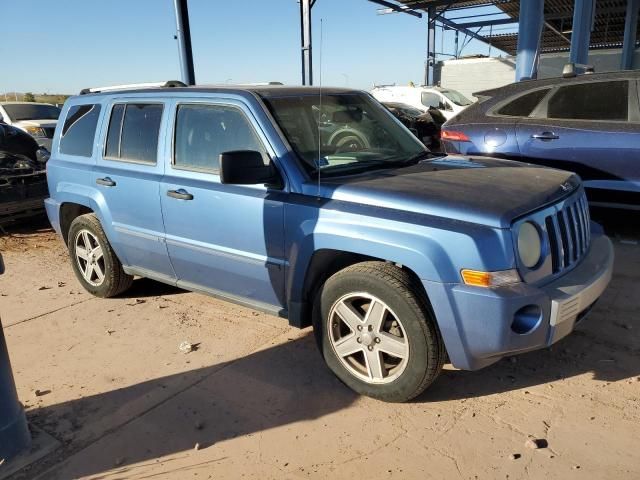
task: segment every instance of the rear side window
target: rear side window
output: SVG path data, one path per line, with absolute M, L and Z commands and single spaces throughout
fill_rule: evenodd
M 144 104 L 128 103 L 114 105 L 111 114 L 105 149 L 105 157 L 110 159 L 155 164 L 157 160 L 158 139 L 163 109 L 163 104 Z
M 60 141 L 60 152 L 64 154 L 85 157 L 92 157 L 96 128 L 100 112 L 100 105 L 94 104 L 88 104 L 86 105 L 77 105 L 70 107 L 63 125 L 62 133 Z
M 219 157 L 221 153 L 238 150 L 251 150 L 266 153 L 261 143 L 249 121 L 240 109 L 230 106 L 189 104 L 178 106 L 176 117 L 174 163 L 177 167 L 216 171 L 219 169 Z
M 613 120 L 624 121 L 628 120 L 628 99 L 629 81 L 612 81 L 610 82 L 599 82 L 569 85 L 560 88 L 549 100 L 547 117 L 553 119 L 600 120 Z
M 529 116 L 544 97 L 548 93 L 550 89 L 543 89 L 527 93 L 506 104 L 496 112 L 499 115 L 521 117 L 525 117 Z

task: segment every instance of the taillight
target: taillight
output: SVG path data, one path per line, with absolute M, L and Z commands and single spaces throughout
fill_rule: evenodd
M 468 136 L 464 133 L 459 131 L 445 130 L 441 130 L 441 140 L 456 141 L 469 142 L 470 140 Z

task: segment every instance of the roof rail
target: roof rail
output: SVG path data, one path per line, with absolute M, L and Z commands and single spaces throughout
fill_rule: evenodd
M 139 84 L 129 84 L 112 86 L 85 88 L 80 91 L 80 95 L 83 95 L 91 93 L 96 93 L 121 90 L 161 87 L 167 88 L 176 87 L 187 87 L 186 83 L 176 80 L 170 80 L 165 82 L 137 83 Z

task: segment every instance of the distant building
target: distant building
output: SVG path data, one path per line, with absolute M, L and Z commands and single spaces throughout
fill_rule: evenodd
M 504 57 L 473 57 L 441 61 L 436 66 L 435 74 L 436 82 L 443 87 L 456 90 L 471 98 L 475 92 L 498 87 L 515 82 L 515 56 L 506 56 Z M 621 49 L 593 50 L 589 56 L 589 64 L 594 66 L 596 72 L 616 71 L 620 69 Z M 541 54 L 540 60 L 538 78 L 560 77 L 563 66 L 568 63 L 569 52 Z M 640 50 L 636 50 L 634 61 L 634 69 L 640 69 Z

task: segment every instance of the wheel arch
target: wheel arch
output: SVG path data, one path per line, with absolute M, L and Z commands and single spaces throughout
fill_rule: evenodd
M 299 286 L 290 291 L 289 304 L 289 323 L 293 326 L 303 328 L 312 325 L 312 311 L 315 295 L 321 285 L 334 274 L 346 268 L 356 264 L 371 261 L 385 262 L 394 264 L 410 275 L 419 291 L 428 303 L 427 293 L 417 273 L 407 266 L 388 259 L 356 252 L 331 248 L 322 248 L 314 251 L 310 258 Z
M 60 233 L 65 243 L 68 244 L 68 235 L 72 222 L 78 217 L 85 214 L 95 213 L 93 209 L 87 205 L 73 202 L 63 202 L 60 206 L 59 220 L 60 222 Z

